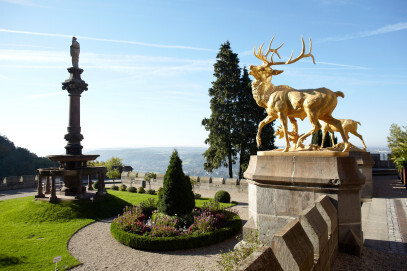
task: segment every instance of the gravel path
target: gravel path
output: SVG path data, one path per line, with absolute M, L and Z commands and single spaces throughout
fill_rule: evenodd
M 226 251 L 234 247 L 238 240 L 234 238 L 215 245 L 195 249 L 169 252 L 149 252 L 132 249 L 117 242 L 110 234 L 110 219 L 96 222 L 85 227 L 78 231 L 69 241 L 68 248 L 72 255 L 84 264 L 73 269 L 74 270 L 101 270 L 105 269 L 116 270 L 158 270 L 162 271 L 181 270 L 197 270 L 204 266 L 206 270 L 217 270 L 217 266 L 216 261 L 220 259 L 220 251 Z M 365 247 L 361 258 L 346 254 L 340 253 L 335 262 L 333 270 L 337 271 L 350 270 L 406 270 L 407 256 L 402 254 L 390 253 Z M 384 198 L 403 199 L 407 198 L 407 192 L 399 183 L 395 178 L 374 177 L 374 197 L 379 198 Z M 239 210 L 239 214 L 245 223 L 248 217 L 247 194 L 236 194 L 231 194 L 233 200 L 240 202 L 235 208 Z M 203 197 L 213 197 L 214 192 L 201 190 L 194 192 L 201 193 Z
M 235 237 L 220 243 L 196 249 L 172 251 L 152 252 L 137 250 L 123 245 L 114 239 L 110 233 L 110 224 L 113 219 L 108 219 L 93 223 L 81 229 L 73 235 L 68 244 L 68 248 L 71 254 L 83 264 L 71 270 L 127 270 L 152 271 L 157 270 L 161 271 L 182 270 L 197 270 L 201 266 L 205 266 L 205 270 L 216 270 L 221 251 L 225 251 L 232 250 L 239 240 Z M 231 194 L 232 200 L 239 201 L 239 205 L 235 206 L 244 223 L 247 221 L 247 195 L 241 194 Z M 204 196 L 209 196 L 214 193 L 203 191 L 198 191 Z

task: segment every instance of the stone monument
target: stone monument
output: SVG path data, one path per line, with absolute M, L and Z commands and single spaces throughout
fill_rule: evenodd
M 259 106 L 265 108 L 268 116 L 260 122 L 256 139 L 259 147 L 261 143 L 261 131 L 263 127 L 278 118 L 282 125 L 275 133 L 285 139 L 286 144 L 285 149 L 259 152 L 251 157 L 248 168 L 244 175 L 248 180 L 249 206 L 249 219 L 244 228 L 244 235 L 253 230 L 258 230 L 260 238 L 263 242 L 270 244 L 273 240 L 274 234 L 292 220 L 299 219 L 299 214 L 311 205 L 322 195 L 327 195 L 338 210 L 338 235 L 339 249 L 353 254 L 360 255 L 363 248 L 363 236 L 361 220 L 361 207 L 360 190 L 371 173 L 370 155 L 350 144 L 339 119 L 334 118 L 332 114 L 337 104 L 338 97 L 344 98 L 344 94 L 339 91 L 334 92 L 326 88 L 297 90 L 287 86 L 274 86 L 271 82 L 272 76 L 282 74 L 283 70 L 274 70 L 270 66 L 292 64 L 303 58 L 311 57 L 315 65 L 314 57 L 311 53 L 312 43 L 310 38 L 310 51 L 305 55 L 305 43 L 301 36 L 302 51 L 298 57 L 292 59 L 292 53 L 288 60 L 279 62 L 273 60 L 274 55 L 280 58 L 278 51 L 283 44 L 275 49 L 270 49 L 274 36 L 265 54 L 262 50 L 263 44 L 257 50 L 253 50 L 256 57 L 262 61 L 263 65 L 249 66 L 249 74 L 253 76 L 252 90 L 253 96 Z M 341 134 L 343 142 L 331 148 L 323 148 L 314 145 L 304 146 L 303 142 L 306 138 L 319 130 L 321 126 L 319 121 L 323 121 L 329 125 L 331 129 Z M 312 129 L 304 134 L 299 135 L 296 117 L 304 120 L 306 116 L 312 124 Z M 292 125 L 293 131 L 288 131 L 287 124 L 287 117 Z M 270 61 L 267 57 L 271 52 Z M 292 141 L 294 146 L 289 146 Z
M 49 187 L 49 176 L 52 180 L 50 195 L 50 201 L 55 201 L 57 198 L 55 184 L 55 178 L 58 176 L 63 177 L 64 186 L 60 193 L 66 196 L 73 196 L 78 199 L 83 198 L 86 190 L 82 183 L 83 178 L 88 176 L 88 190 L 92 190 L 91 177 L 97 174 L 99 182 L 99 186 L 97 195 L 104 195 L 104 176 L 107 171 L 106 167 L 91 167 L 87 166 L 87 162 L 96 159 L 100 155 L 83 155 L 81 142 L 84 137 L 81 133 L 80 118 L 80 99 L 82 92 L 88 90 L 88 84 L 80 78 L 84 69 L 79 68 L 79 61 L 80 45 L 75 37 L 73 37 L 70 53 L 72 58 L 72 63 L 73 67 L 68 68 L 70 76 L 66 81 L 62 83 L 62 89 L 68 91 L 69 95 L 69 118 L 67 130 L 68 132 L 64 137 L 68 142 L 65 147 L 66 151 L 66 155 L 51 155 L 47 156 L 50 160 L 60 162 L 60 168 L 45 168 L 37 170 L 39 176 L 38 181 L 38 192 L 35 198 L 44 198 L 45 196 L 42 190 L 42 180 L 43 176 L 47 176 L 47 187 Z

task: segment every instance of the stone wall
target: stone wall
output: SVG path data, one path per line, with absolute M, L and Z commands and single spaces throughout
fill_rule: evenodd
M 1 181 L 0 186 L 0 191 L 1 191 L 26 188 L 36 188 L 37 186 L 37 177 L 34 175 L 25 175 L 21 176 L 12 176 L 6 177 Z
M 195 183 L 194 187 L 195 189 L 212 191 L 225 190 L 229 192 L 247 192 L 248 183 L 245 179 L 240 180 L 232 178 L 203 177 L 197 176 L 190 176 L 190 178 L 194 180 Z M 122 183 L 127 184 L 131 183 L 135 186 L 141 186 L 145 187 L 150 185 L 155 188 L 161 187 L 163 186 L 164 174 L 157 174 L 156 179 L 151 179 L 150 184 L 144 180 L 145 173 L 138 172 L 127 172 L 123 171 L 121 175 L 121 179 Z
M 389 155 L 386 161 L 381 159 L 381 155 L 378 153 L 372 153 L 371 156 L 374 162 L 373 168 L 386 168 L 393 169 L 395 168 L 395 164 L 389 159 Z
M 297 218 L 289 222 L 275 234 L 271 245 L 261 247 L 242 262 L 236 270 L 243 271 L 281 270 L 329 270 L 332 268 L 338 253 L 338 237 L 337 210 L 332 203 L 329 197 L 324 195 L 318 198 L 315 203 L 299 213 Z

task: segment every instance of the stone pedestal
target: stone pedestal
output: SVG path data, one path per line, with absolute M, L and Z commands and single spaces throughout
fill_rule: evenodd
M 360 172 L 355 158 L 348 153 L 331 151 L 324 151 L 314 152 L 310 151 L 296 152 L 286 152 L 269 151 L 267 152 L 258 152 L 258 156 L 251 156 L 249 166 L 243 177 L 248 178 L 249 218 L 243 230 L 244 237 L 251 231 L 257 229 L 261 240 L 270 246 L 275 233 L 291 221 L 299 218 L 301 211 L 312 205 L 322 195 L 328 195 L 338 211 L 338 233 L 339 249 L 359 256 L 363 247 L 362 241 L 363 237 L 361 219 L 360 191 L 365 181 L 365 176 Z
M 373 194 L 372 172 L 372 168 L 375 162 L 374 161 L 371 156 L 369 152 L 359 151 L 350 151 L 349 154 L 350 157 L 354 157 L 356 160 L 356 162 L 360 171 L 365 177 L 365 183 L 360 192 L 361 200 L 363 202 L 368 202 L 372 200 Z

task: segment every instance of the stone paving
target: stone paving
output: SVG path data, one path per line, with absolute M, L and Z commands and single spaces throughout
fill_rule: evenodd
M 373 182 L 374 192 L 372 202 L 364 203 L 362 207 L 362 218 L 364 237 L 364 246 L 386 252 L 407 255 L 407 191 L 405 187 L 395 175 L 387 176 L 373 176 Z

